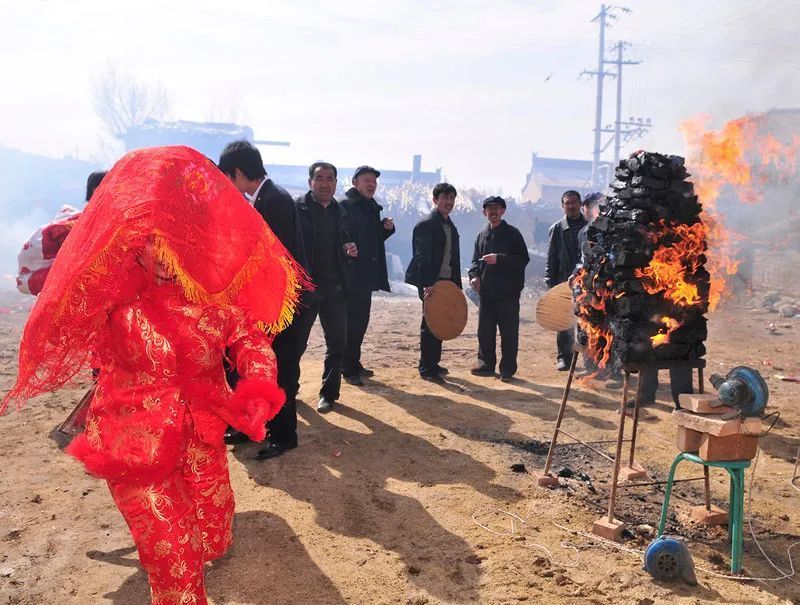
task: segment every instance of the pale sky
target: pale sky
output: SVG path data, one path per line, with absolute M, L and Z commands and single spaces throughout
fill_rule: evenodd
M 533 151 L 545 156 L 590 159 L 593 139 L 595 80 L 577 78 L 582 70 L 597 68 L 598 26 L 591 22 L 601 3 L 587 0 L 412 0 L 385 2 L 356 0 L 230 1 L 0 0 L 0 144 L 44 155 L 111 159 L 115 153 L 101 150 L 103 127 L 93 113 L 90 82 L 110 61 L 144 81 L 161 81 L 170 95 L 172 119 L 199 120 L 236 118 L 254 128 L 257 138 L 291 141 L 290 148 L 263 148 L 266 163 L 308 163 L 322 158 L 346 167 L 367 163 L 386 169 L 410 169 L 412 154 L 423 154 L 423 169 L 442 167 L 448 179 L 462 186 L 483 186 L 519 196 Z M 764 111 L 774 107 L 800 107 L 800 43 L 796 36 L 800 5 L 796 0 L 631 0 L 607 34 L 607 48 L 622 38 L 633 44 L 625 57 L 643 62 L 623 71 L 623 116 L 649 116 L 656 126 L 649 135 L 626 146 L 672 153 L 683 152 L 677 124 L 699 113 L 711 113 L 719 123 L 751 111 Z M 606 80 L 605 122 L 613 121 L 616 84 Z

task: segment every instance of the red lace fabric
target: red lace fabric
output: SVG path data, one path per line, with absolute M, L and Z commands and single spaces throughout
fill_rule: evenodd
M 47 280 L 28 319 L 21 342 L 17 382 L 0 403 L 0 415 L 12 401 L 20 404 L 30 397 L 59 388 L 87 364 L 92 348 L 96 346 L 113 310 L 137 299 L 154 277 L 138 269 L 137 259 L 148 246 L 174 279 L 187 302 L 224 309 L 240 308 L 249 322 L 259 322 L 274 334 L 289 323 L 307 278 L 254 208 L 250 207 L 226 177 L 201 154 L 187 147 L 163 147 L 138 150 L 124 156 L 106 176 L 62 247 L 51 268 Z
M 176 284 L 154 285 L 142 290 L 136 299 L 114 308 L 96 344 L 100 373 L 95 394 L 87 418 L 86 430 L 73 440 L 67 451 L 82 462 L 92 474 L 101 478 L 141 485 L 157 482 L 176 468 L 190 432 L 196 432 L 198 440 L 220 448 L 225 429 L 228 423 L 258 439 L 264 437 L 264 422 L 275 415 L 285 399 L 276 383 L 277 368 L 269 337 L 256 325 L 248 322 L 239 310 L 188 301 Z M 256 385 L 253 397 L 234 397 L 226 382 L 223 367 L 223 353 L 228 349 L 242 379 L 240 385 Z M 187 425 L 195 429 L 187 432 Z

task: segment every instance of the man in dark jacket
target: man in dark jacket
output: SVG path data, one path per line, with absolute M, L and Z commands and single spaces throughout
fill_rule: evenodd
M 478 327 L 478 365 L 470 371 L 475 376 L 494 376 L 496 363 L 496 334 L 499 327 L 501 339 L 500 379 L 507 383 L 516 374 L 519 332 L 520 293 L 524 286 L 524 272 L 529 260 L 527 247 L 519 230 L 505 222 L 502 218 L 506 210 L 506 201 L 501 197 L 494 196 L 484 199 L 483 212 L 488 220 L 488 226 L 477 235 L 471 267 L 469 271 L 470 285 L 480 296 Z
M 305 352 L 311 329 L 318 315 L 323 330 L 326 346 L 324 368 L 317 409 L 321 413 L 328 413 L 340 395 L 342 365 L 346 347 L 347 327 L 347 301 L 349 288 L 348 263 L 358 256 L 358 249 L 349 234 L 349 215 L 334 198 L 338 176 L 336 167 L 326 162 L 316 162 L 309 167 L 309 182 L 310 190 L 296 201 L 310 274 L 317 290 L 308 295 L 304 308 L 295 320 L 297 324 L 297 345 L 299 357 Z M 299 387 L 299 371 L 295 385 Z
M 359 253 L 350 266 L 350 287 L 347 317 L 347 344 L 343 366 L 343 377 L 351 385 L 362 386 L 362 376 L 372 377 L 375 373 L 361 365 L 361 347 L 370 319 L 372 292 L 380 290 L 389 291 L 389 285 L 384 241 L 396 231 L 391 218 L 380 218 L 382 208 L 374 199 L 379 171 L 369 166 L 362 166 L 356 169 L 352 179 L 353 187 L 346 192 L 346 198 L 340 205 L 347 210 L 350 220 L 351 235 Z
M 263 218 L 281 242 L 300 265 L 307 269 L 307 263 L 297 209 L 292 198 L 288 192 L 268 178 L 259 150 L 246 140 L 230 142 L 224 149 L 220 157 L 218 166 Z M 286 391 L 286 402 L 277 416 L 268 423 L 269 438 L 257 455 L 257 459 L 266 459 L 278 456 L 296 447 L 298 442 L 295 407 L 297 390 L 295 377 L 299 375 L 299 356 L 296 346 L 296 321 L 275 337 L 273 344 L 277 364 L 279 385 Z M 238 379 L 235 369 L 227 368 L 228 381 L 233 387 Z M 228 442 L 240 442 L 247 439 L 243 434 L 229 434 Z
M 581 229 L 587 224 L 581 213 L 581 196 L 577 191 L 569 190 L 562 195 L 562 205 L 565 215 L 562 219 L 551 226 L 549 232 L 549 244 L 547 261 L 545 271 L 545 280 L 547 287 L 551 288 L 568 280 L 581 258 L 578 240 L 578 235 Z M 561 371 L 567 370 L 572 356 L 574 337 L 574 330 L 570 329 L 557 333 L 557 369 Z
M 417 286 L 421 301 L 428 295 L 432 286 L 439 280 L 450 280 L 461 289 L 459 241 L 459 233 L 449 217 L 457 195 L 456 189 L 448 183 L 439 183 L 434 187 L 432 195 L 435 208 L 430 215 L 415 225 L 412 237 L 412 259 L 406 271 L 405 282 Z M 442 375 L 447 373 L 447 369 L 440 366 L 442 343 L 429 329 L 423 315 L 420 331 L 420 358 L 418 368 L 423 379 L 435 382 L 443 382 Z

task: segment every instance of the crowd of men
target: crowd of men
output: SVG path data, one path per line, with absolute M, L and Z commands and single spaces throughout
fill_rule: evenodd
M 296 262 L 304 268 L 314 287 L 304 290 L 301 303 L 289 327 L 276 336 L 273 345 L 278 371 L 278 383 L 286 393 L 286 404 L 268 426 L 268 438 L 255 457 L 261 461 L 279 456 L 298 446 L 296 402 L 300 378 L 300 364 L 314 323 L 319 318 L 325 342 L 324 364 L 316 409 L 323 414 L 331 411 L 339 400 L 342 379 L 352 386 L 364 386 L 363 379 L 374 376 L 374 371 L 362 365 L 361 348 L 369 324 L 373 291 L 390 291 L 384 241 L 396 232 L 392 218 L 381 216 L 382 208 L 374 198 L 381 171 L 367 165 L 358 167 L 342 202 L 335 199 L 338 177 L 337 167 L 328 162 L 314 162 L 308 169 L 308 191 L 296 199 L 269 178 L 258 149 L 244 139 L 227 144 L 216 165 L 260 215 Z M 479 296 L 477 365 L 470 370 L 474 376 L 497 376 L 504 382 L 512 381 L 517 371 L 520 302 L 529 256 L 523 234 L 503 219 L 508 203 L 500 196 L 491 196 L 482 201 L 486 227 L 477 234 L 468 273 L 469 285 Z M 447 280 L 462 289 L 459 231 L 450 217 L 458 194 L 455 186 L 441 182 L 432 189 L 432 211 L 413 228 L 412 257 L 404 281 L 415 286 L 423 303 L 439 280 Z M 581 258 L 581 246 L 586 245 L 586 226 L 595 213 L 601 196 L 593 195 L 582 201 L 578 191 L 566 191 L 562 197 L 563 218 L 551 227 L 545 277 L 548 288 L 568 280 Z M 419 378 L 441 383 L 449 370 L 441 365 L 442 341 L 430 330 L 423 313 L 420 330 Z M 557 335 L 557 369 L 568 370 L 574 339 L 572 329 Z M 246 441 L 246 436 L 231 429 L 225 439 L 230 443 Z M 227 380 L 233 388 L 239 379 L 234 368 L 226 367 Z M 91 175 L 93 189 L 103 175 Z M 500 335 L 500 359 L 497 355 L 497 331 Z

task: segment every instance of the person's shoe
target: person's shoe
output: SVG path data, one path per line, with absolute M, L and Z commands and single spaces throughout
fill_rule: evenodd
M 421 373 L 420 375 L 421 379 L 430 382 L 439 383 L 443 383 L 444 380 L 439 372 L 434 374 L 430 373 Z
M 484 365 L 480 365 L 475 367 L 470 370 L 471 374 L 477 376 L 494 376 L 495 373 L 493 369 Z
M 360 375 L 364 377 L 370 378 L 374 376 L 374 371 L 370 369 L 365 368 L 361 365 L 359 372 Z
M 356 374 L 351 376 L 343 376 L 344 381 L 348 384 L 355 386 L 365 386 L 360 376 Z
M 441 366 L 437 366 L 436 369 L 437 374 L 442 375 L 447 375 L 449 374 L 449 370 L 445 367 Z
M 569 364 L 563 359 L 558 359 L 557 362 L 556 366 L 558 371 L 568 371 L 569 369 Z
M 249 439 L 246 434 L 232 428 L 229 428 L 224 435 L 224 442 L 229 445 L 236 445 L 245 443 L 249 441 Z
M 506 383 L 511 382 L 513 379 L 513 375 L 507 374 L 501 374 L 500 377 L 500 381 Z
M 324 414 L 330 412 L 332 409 L 334 401 L 331 400 L 323 396 L 319 400 L 317 406 L 317 413 Z
M 258 451 L 255 457 L 255 460 L 265 460 L 277 457 L 282 455 L 286 452 L 298 446 L 296 445 L 287 445 L 274 442 L 268 440 L 263 448 Z

